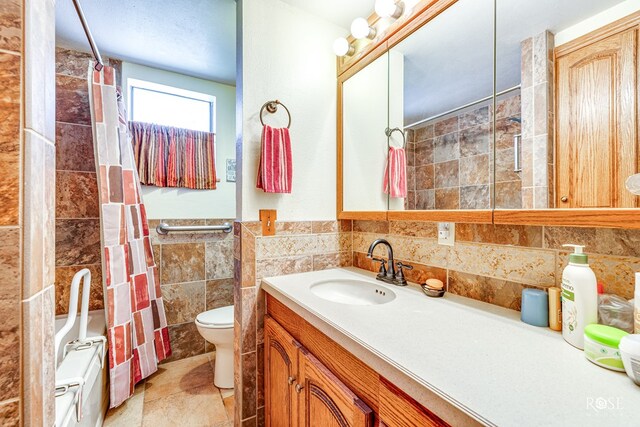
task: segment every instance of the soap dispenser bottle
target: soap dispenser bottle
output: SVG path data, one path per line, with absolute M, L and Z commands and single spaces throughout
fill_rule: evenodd
M 584 329 L 587 325 L 598 322 L 598 301 L 596 276 L 589 266 L 587 255 L 583 253 L 584 246 L 579 245 L 565 244 L 564 247 L 573 247 L 575 252 L 569 255 L 569 263 L 562 272 L 562 313 L 563 321 L 562 330 L 563 338 L 572 345 L 580 349 L 584 349 Z

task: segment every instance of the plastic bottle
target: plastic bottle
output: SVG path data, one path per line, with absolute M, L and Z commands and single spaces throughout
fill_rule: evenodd
M 634 304 L 634 334 L 640 334 L 640 273 L 635 273 L 635 281 Z
M 574 253 L 569 256 L 569 263 L 562 272 L 562 309 L 563 323 L 562 328 L 563 338 L 570 344 L 580 349 L 584 349 L 584 327 L 598 321 L 598 305 L 597 282 L 595 274 L 589 267 L 587 255 L 583 253 L 584 246 L 579 245 L 565 244 L 564 247 L 574 247 Z

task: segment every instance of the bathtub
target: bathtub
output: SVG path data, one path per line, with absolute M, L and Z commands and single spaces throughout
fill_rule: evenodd
M 57 356 L 56 385 L 73 378 L 81 378 L 85 383 L 79 396 L 78 391 L 80 387 L 71 387 L 64 395 L 58 386 L 56 396 L 56 427 L 78 426 L 87 427 L 101 427 L 108 407 L 108 360 L 103 356 L 106 343 L 98 342 L 87 348 L 69 351 L 67 355 L 63 357 L 65 344 L 78 338 L 80 321 L 78 316 L 72 329 L 63 338 Z M 88 311 L 87 337 L 106 337 L 104 310 Z M 57 333 L 65 323 L 67 315 L 57 316 L 55 323 Z M 78 399 L 83 399 L 81 408 L 82 416 L 80 421 L 77 420 L 77 403 Z

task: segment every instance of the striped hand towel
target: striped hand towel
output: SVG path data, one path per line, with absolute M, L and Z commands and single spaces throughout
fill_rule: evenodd
M 292 181 L 292 165 L 291 144 L 289 130 L 286 128 L 275 128 L 265 125 L 262 132 L 260 159 L 257 176 L 257 187 L 268 193 L 291 193 Z
M 385 194 L 389 194 L 391 197 L 398 198 L 403 198 L 407 196 L 406 163 L 406 154 L 404 148 L 389 147 L 387 162 L 385 169 L 384 176 L 383 190 Z

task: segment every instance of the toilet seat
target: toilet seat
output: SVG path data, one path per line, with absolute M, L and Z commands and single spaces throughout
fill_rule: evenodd
M 218 329 L 231 328 L 234 326 L 234 306 L 227 306 L 206 311 L 201 313 L 196 317 L 196 321 L 206 328 Z

